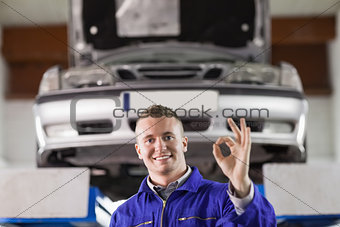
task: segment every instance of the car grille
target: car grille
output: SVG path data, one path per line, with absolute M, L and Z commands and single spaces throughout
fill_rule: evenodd
M 218 67 L 214 67 L 204 70 L 198 66 L 159 66 L 155 67 L 147 66 L 142 66 L 136 71 L 129 69 L 121 68 L 116 70 L 117 75 L 123 80 L 129 81 L 130 80 L 136 80 L 144 78 L 155 80 L 160 80 L 183 79 L 189 79 L 197 77 L 201 77 L 205 80 L 213 80 L 219 78 L 222 74 L 223 70 Z
M 142 67 L 138 69 L 138 72 L 144 77 L 151 79 L 187 79 L 192 78 L 198 75 L 198 73 L 202 71 L 201 67 L 195 66 L 167 66 L 165 67 Z
M 119 69 L 118 68 L 117 73 L 122 80 L 136 80 L 136 77 L 132 71 L 125 69 Z
M 79 135 L 100 134 L 108 134 L 112 132 L 113 130 L 113 124 L 111 120 L 96 120 L 94 121 L 78 121 L 77 124 L 77 130 Z
M 212 68 L 210 69 L 204 74 L 203 79 L 209 80 L 216 79 L 220 77 L 222 73 L 222 69 L 220 68 Z

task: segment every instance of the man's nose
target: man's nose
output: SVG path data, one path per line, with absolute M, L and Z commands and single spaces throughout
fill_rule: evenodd
M 164 141 L 160 138 L 157 138 L 155 144 L 155 150 L 160 152 L 164 150 L 166 150 L 166 146 Z

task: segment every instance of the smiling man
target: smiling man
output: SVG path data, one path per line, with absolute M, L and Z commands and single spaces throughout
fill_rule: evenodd
M 240 130 L 230 118 L 228 122 L 235 136 L 235 140 L 230 137 L 219 137 L 213 146 L 213 154 L 218 164 L 230 182 L 225 184 L 203 179 L 196 167 L 191 167 L 186 164 L 185 155 L 188 145 L 188 138 L 184 136 L 182 123 L 175 113 L 171 109 L 158 105 L 150 106 L 137 122 L 136 127 L 137 142 L 135 146 L 138 157 L 143 161 L 148 170 L 149 174 L 143 181 L 138 192 L 118 208 L 112 215 L 110 226 L 231 226 L 276 226 L 275 214 L 273 208 L 267 200 L 261 195 L 248 176 L 250 151 L 251 146 L 250 129 L 246 127 L 245 120 L 241 118 L 241 126 Z M 219 147 L 224 142 L 230 149 L 231 155 L 224 157 Z

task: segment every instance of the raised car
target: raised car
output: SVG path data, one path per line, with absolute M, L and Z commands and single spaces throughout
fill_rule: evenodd
M 227 124 L 227 118 L 232 117 L 237 121 L 244 116 L 252 132 L 252 143 L 251 164 L 261 164 L 267 162 L 304 162 L 306 158 L 306 119 L 308 107 L 298 73 L 294 66 L 284 62 L 276 66 L 269 64 L 270 48 L 268 1 L 249 0 L 235 1 L 217 1 L 214 5 L 208 0 L 192 1 L 112 1 L 76 0 L 72 4 L 70 28 L 70 68 L 64 70 L 54 66 L 44 74 L 34 108 L 35 123 L 38 144 L 37 155 L 37 166 L 87 166 L 92 168 L 94 174 L 104 171 L 112 176 L 133 175 L 142 175 L 146 172 L 134 149 L 135 135 L 134 130 L 138 114 L 150 105 L 160 104 L 173 108 L 182 119 L 186 135 L 189 139 L 187 158 L 188 163 L 198 166 L 203 173 L 208 175 L 214 172 L 215 161 L 211 152 L 214 141 L 221 136 L 233 135 Z M 147 2 L 157 9 L 146 6 Z

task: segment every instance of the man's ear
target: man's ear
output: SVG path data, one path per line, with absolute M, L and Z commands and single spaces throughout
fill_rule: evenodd
M 135 149 L 138 155 L 138 158 L 142 160 L 142 158 L 140 148 L 138 144 L 135 144 Z
M 182 137 L 183 151 L 186 152 L 187 152 L 188 142 L 188 138 L 184 136 L 185 137 Z

